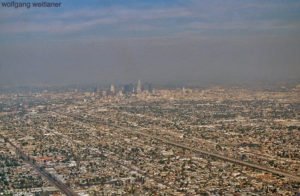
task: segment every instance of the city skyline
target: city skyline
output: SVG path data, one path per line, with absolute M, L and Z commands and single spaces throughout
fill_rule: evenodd
M 30 195 L 38 194 L 53 195 L 112 195 L 116 194 L 125 195 L 133 194 L 138 195 L 231 195 L 235 194 L 246 195 L 296 195 L 300 192 L 299 111 L 299 98 L 300 86 L 285 89 L 277 88 L 266 90 L 258 89 L 214 87 L 210 88 L 158 89 L 151 93 L 145 90 L 141 92 L 131 91 L 138 84 L 126 86 L 128 93 L 120 94 L 113 84 L 104 91 L 95 92 L 78 90 L 46 91 L 35 93 L 0 93 L 0 174 L 0 194 L 9 195 L 17 194 Z
M 251 1 L 233 0 L 102 0 L 79 1 L 0 0 L 0 195 L 98 196 L 103 195 L 300 195 L 300 54 L 300 1 L 294 0 Z

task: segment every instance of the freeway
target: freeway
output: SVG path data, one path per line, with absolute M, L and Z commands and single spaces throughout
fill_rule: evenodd
M 8 143 L 15 148 L 16 153 L 19 154 L 22 159 L 23 160 L 27 163 L 31 165 L 41 176 L 45 177 L 48 181 L 49 182 L 60 190 L 60 191 L 68 196 L 78 196 L 78 194 L 73 191 L 67 186 L 59 180 L 53 176 L 45 170 L 41 168 L 38 164 L 35 163 L 34 159 L 27 155 L 17 146 L 10 141 L 9 140 L 9 139 L 0 134 L 1 139 L 2 138 Z
M 143 171 L 137 167 L 136 166 L 134 167 L 131 165 L 129 165 L 120 161 L 115 157 L 110 155 L 111 156 L 107 156 L 103 154 L 98 150 L 90 147 L 86 147 L 88 150 L 93 151 L 100 155 L 100 156 L 104 156 L 105 158 L 111 162 L 121 166 L 122 167 L 126 168 L 128 170 L 135 171 L 143 176 L 144 176 L 155 181 L 160 184 L 170 189 L 177 189 L 177 187 L 171 185 L 171 186 L 164 182 L 161 178 L 150 175 Z M 68 143 L 71 143 L 82 144 L 77 141 L 73 140 L 70 140 L 70 138 L 66 136 L 59 132 L 52 130 L 44 128 L 40 128 L 43 130 L 54 133 L 54 134 L 58 135 Z M 93 135 L 93 137 L 98 138 L 96 139 L 102 140 L 97 135 Z M 175 195 L 169 192 L 165 189 L 164 191 L 170 195 Z M 110 153 L 114 154 L 114 152 L 110 151 Z
M 109 126 L 120 129 L 121 130 L 125 130 L 127 134 L 128 133 L 132 133 L 146 137 L 156 140 L 169 145 L 187 150 L 200 154 L 215 158 L 221 160 L 235 164 L 248 167 L 254 169 L 267 172 L 272 174 L 286 177 L 294 181 L 299 182 L 300 182 L 300 176 L 294 175 L 285 171 L 278 170 L 264 166 L 253 163 L 248 162 L 228 157 L 215 153 L 210 152 L 196 148 L 191 147 L 174 141 L 167 140 L 164 138 L 157 136 L 152 135 L 144 132 L 142 132 L 133 128 L 130 128 L 118 125 L 114 123 L 110 123 L 107 121 L 102 121 L 102 123 L 106 123 Z M 95 123 L 99 123 L 101 119 L 96 119 L 84 118 L 79 116 L 68 114 L 66 114 L 55 112 L 56 113 L 70 117 L 82 121 Z

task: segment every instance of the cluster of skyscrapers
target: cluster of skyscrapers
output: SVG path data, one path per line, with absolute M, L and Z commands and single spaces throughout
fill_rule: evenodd
M 153 93 L 153 88 L 151 83 L 142 83 L 141 80 L 138 80 L 138 82 L 136 84 L 132 83 L 127 84 L 118 86 L 117 87 L 113 84 L 111 84 L 109 90 L 106 90 L 102 91 L 102 95 L 104 96 L 111 95 L 122 95 L 139 94 L 145 92 Z

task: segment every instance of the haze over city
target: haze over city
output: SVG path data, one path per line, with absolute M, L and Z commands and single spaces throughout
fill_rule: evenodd
M 292 0 L 253 1 L 235 0 L 145 0 L 36 1 L 21 1 L 0 0 L 0 196 L 88 196 L 111 195 L 249 195 L 300 195 L 300 35 L 300 1 Z
M 133 0 L 97 1 L 61 1 L 61 8 L 9 8 L 0 6 L 0 86 L 37 85 L 54 85 L 102 83 L 127 83 L 141 79 L 159 84 L 230 84 L 299 81 L 300 69 L 300 37 L 300 1 L 232 1 L 163 0 L 141 1 Z

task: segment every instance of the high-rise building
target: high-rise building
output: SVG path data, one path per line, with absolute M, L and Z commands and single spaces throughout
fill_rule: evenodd
M 142 91 L 142 85 L 140 80 L 138 80 L 137 87 L 137 93 L 141 93 Z
M 151 83 L 147 83 L 143 84 L 143 91 L 146 91 L 150 93 L 153 93 L 153 88 Z
M 128 84 L 124 85 L 124 88 L 123 89 L 125 94 L 130 94 L 134 92 L 134 85 L 132 84 Z
M 115 94 L 115 88 L 113 84 L 111 84 L 110 88 L 110 92 L 111 94 Z

